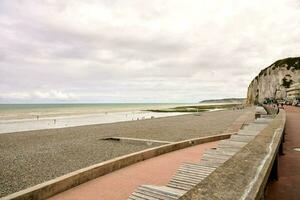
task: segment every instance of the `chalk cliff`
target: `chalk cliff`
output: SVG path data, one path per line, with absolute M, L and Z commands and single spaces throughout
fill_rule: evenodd
M 262 103 L 266 98 L 285 99 L 287 95 L 286 91 L 292 84 L 296 83 L 300 83 L 300 57 L 294 57 L 292 58 L 288 58 L 277 61 L 270 66 L 264 69 L 253 79 L 248 88 L 247 97 L 247 104 L 253 104 Z

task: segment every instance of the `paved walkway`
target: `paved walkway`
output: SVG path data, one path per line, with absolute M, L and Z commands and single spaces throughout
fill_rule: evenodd
M 300 152 L 293 150 L 296 147 L 300 148 L 300 107 L 286 107 L 285 109 L 287 112 L 286 130 L 286 134 L 284 146 L 284 151 L 285 155 L 280 157 L 279 162 L 279 180 L 270 184 L 267 193 L 267 200 L 281 200 L 285 199 L 290 200 L 300 200 Z
M 195 163 L 199 162 L 205 149 L 217 147 L 218 141 L 212 142 L 198 145 L 169 153 L 143 161 L 116 171 L 83 184 L 50 198 L 50 200 L 81 200 L 85 199 L 92 200 L 122 200 L 127 199 L 130 195 L 138 186 L 143 184 L 166 185 L 182 163 L 185 162 L 191 162 Z

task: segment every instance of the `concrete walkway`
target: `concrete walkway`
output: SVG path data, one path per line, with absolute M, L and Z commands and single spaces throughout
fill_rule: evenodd
M 127 199 L 130 195 L 138 186 L 143 184 L 166 185 L 183 162 L 192 162 L 196 163 L 200 161 L 205 149 L 214 148 L 218 146 L 218 141 L 212 142 L 198 145 L 180 150 L 169 153 L 143 161 L 116 171 L 83 184 L 50 198 L 50 200 L 81 200 L 85 199 L 92 200 L 122 200 Z
M 295 151 L 294 148 L 300 148 L 300 107 L 285 107 L 287 114 L 285 143 L 284 144 L 284 150 L 285 156 L 280 156 L 279 161 L 279 180 L 274 182 L 269 185 L 267 192 L 267 200 L 281 200 L 285 199 L 292 200 L 300 200 L 300 151 Z

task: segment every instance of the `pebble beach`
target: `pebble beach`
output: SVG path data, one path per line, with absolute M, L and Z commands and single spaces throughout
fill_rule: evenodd
M 169 141 L 174 142 L 198 137 L 214 135 L 221 133 L 237 119 L 246 110 L 228 110 L 224 111 L 206 112 L 199 114 L 190 114 L 178 116 L 115 123 L 81 126 L 56 129 L 41 130 L 18 132 L 14 133 L 0 134 L 0 164 L 1 168 L 0 173 L 0 197 L 10 194 L 82 168 L 117 157 L 152 147 L 160 144 L 132 143 L 125 143 L 116 141 L 102 140 L 106 137 L 123 137 Z

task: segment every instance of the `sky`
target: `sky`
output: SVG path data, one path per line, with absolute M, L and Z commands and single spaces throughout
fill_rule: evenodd
M 44 103 L 67 102 L 107 103 L 152 102 L 179 102 L 186 103 L 209 99 L 235 97 L 245 97 L 249 83 L 261 70 L 281 58 L 299 56 L 300 44 L 300 0 L 150 0 L 38 0 L 0 0 L 0 103 Z

